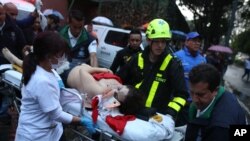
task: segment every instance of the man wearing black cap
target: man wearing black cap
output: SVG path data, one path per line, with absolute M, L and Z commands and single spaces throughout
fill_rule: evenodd
M 185 82 L 189 92 L 189 84 L 188 86 L 189 80 L 189 76 L 188 78 L 189 73 L 193 67 L 197 66 L 197 65 L 202 63 L 206 63 L 206 59 L 200 53 L 201 41 L 201 37 L 199 33 L 197 32 L 192 32 L 188 33 L 186 38 L 185 45 L 182 49 L 176 52 L 175 55 L 181 60 L 184 71 Z M 186 105 L 188 106 L 184 107 L 183 116 L 179 116 L 185 118 L 184 121 L 187 119 L 187 115 L 189 106 L 189 104 Z M 188 103 L 191 103 L 192 99 L 191 101 L 190 93 L 187 102 Z

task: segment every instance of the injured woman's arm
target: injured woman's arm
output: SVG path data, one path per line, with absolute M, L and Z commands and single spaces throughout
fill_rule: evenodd
M 22 67 L 23 61 L 15 56 L 15 55 L 10 52 L 8 48 L 7 49 L 6 47 L 2 49 L 2 53 L 4 56 L 11 64 L 15 64 L 21 67 Z

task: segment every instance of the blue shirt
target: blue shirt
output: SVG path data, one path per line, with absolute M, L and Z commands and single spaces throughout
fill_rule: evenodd
M 188 78 L 189 73 L 193 67 L 197 66 L 197 65 L 202 63 L 206 63 L 206 61 L 205 57 L 202 56 L 199 52 L 199 50 L 197 53 L 195 57 L 191 55 L 187 48 L 185 46 L 183 49 L 176 52 L 175 51 L 175 56 L 179 58 L 181 60 L 184 71 L 184 75 L 186 83 L 188 90 L 189 91 L 190 91 L 189 84 L 189 76 Z M 191 101 L 191 97 L 189 95 L 188 101 Z

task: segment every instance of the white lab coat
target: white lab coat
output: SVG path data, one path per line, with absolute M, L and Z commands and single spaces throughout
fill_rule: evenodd
M 57 79 L 52 72 L 48 72 L 39 66 L 38 65 L 35 72 L 32 76 L 28 84 L 27 85 L 23 85 L 22 90 L 22 100 L 21 111 L 17 130 L 16 135 L 16 141 L 58 141 L 63 133 L 63 128 L 61 123 L 51 119 L 48 113 L 58 108 L 61 109 L 61 106 L 59 102 L 60 90 Z

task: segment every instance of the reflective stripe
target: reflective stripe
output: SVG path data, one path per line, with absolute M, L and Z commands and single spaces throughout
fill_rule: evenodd
M 159 83 L 158 81 L 153 81 L 153 83 L 150 90 L 147 100 L 145 106 L 147 107 L 151 107 L 152 103 L 153 100 L 157 90 Z
M 181 106 L 174 102 L 169 102 L 168 106 L 172 108 L 176 111 L 179 112 L 181 108 Z
M 162 74 L 158 73 L 155 75 L 158 77 L 162 77 Z
M 138 58 L 138 65 L 140 68 L 141 69 L 145 68 L 144 67 L 144 61 L 142 57 L 142 53 L 139 53 Z
M 144 61 L 142 57 L 142 53 L 139 53 L 138 56 L 138 65 L 140 68 L 142 70 L 144 66 Z M 135 88 L 139 89 L 143 81 L 142 81 L 134 86 L 137 87 Z
M 135 88 L 136 87 L 138 89 L 139 89 L 142 83 L 142 80 L 140 83 L 136 84 Z
M 152 105 L 152 103 L 154 98 L 159 85 L 159 81 L 153 81 L 152 85 L 151 86 L 147 100 L 145 104 L 146 107 L 151 107 Z M 158 70 L 161 71 L 165 71 L 165 70 L 167 67 L 169 63 L 172 58 L 172 55 L 170 54 L 168 54 L 165 58 L 161 65 L 160 69 Z M 139 53 L 138 56 L 138 65 L 141 70 L 143 70 L 144 66 L 144 61 L 142 57 L 142 53 Z M 158 78 L 157 80 L 163 76 L 161 73 L 157 73 L 155 77 Z M 139 89 L 143 81 L 143 79 L 141 82 L 135 85 L 136 88 Z M 180 107 L 179 105 L 173 102 L 173 103 L 177 105 L 175 108 L 180 109 Z M 164 81 L 165 83 L 165 80 Z M 177 106 L 179 106 L 179 107 L 178 107 Z
M 172 100 L 175 102 L 183 106 L 186 104 L 186 100 L 180 97 L 176 97 Z
M 168 65 L 171 59 L 172 59 L 172 55 L 168 54 L 167 57 L 166 56 L 160 68 L 161 71 L 164 71 Z

